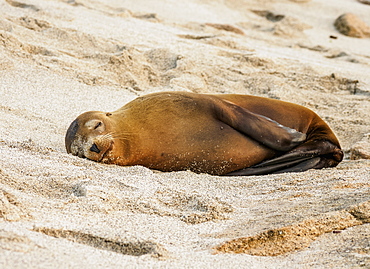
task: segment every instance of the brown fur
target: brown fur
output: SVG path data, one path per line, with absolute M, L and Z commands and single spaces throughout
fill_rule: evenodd
M 165 92 L 151 94 L 140 97 L 111 113 L 97 112 L 87 112 L 79 116 L 71 125 L 67 132 L 66 139 L 67 152 L 99 162 L 122 165 L 140 165 L 163 171 L 171 171 L 188 170 L 219 175 L 246 168 L 295 150 L 308 145 L 309 149 L 318 141 L 330 142 L 330 158 L 326 158 L 324 167 L 337 165 L 343 156 L 338 140 L 325 122 L 314 112 L 301 106 L 277 100 L 246 95 L 207 95 L 182 92 Z

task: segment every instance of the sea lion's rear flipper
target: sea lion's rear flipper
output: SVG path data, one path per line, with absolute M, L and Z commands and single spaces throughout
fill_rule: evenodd
M 264 145 L 272 149 L 279 151 L 288 151 L 305 141 L 306 135 L 294 129 L 284 126 L 269 118 L 252 112 L 231 102 L 223 101 L 222 102 L 216 103 L 214 107 L 216 117 L 221 121 L 227 124 L 236 130 L 250 137 Z
M 239 170 L 226 174 L 226 176 L 238 176 L 259 175 L 275 173 L 296 172 L 302 172 L 311 169 L 319 169 L 327 167 L 334 167 L 342 160 L 343 156 L 342 150 L 330 142 L 325 140 L 319 141 L 310 141 L 299 146 L 293 150 L 281 156 L 244 169 Z

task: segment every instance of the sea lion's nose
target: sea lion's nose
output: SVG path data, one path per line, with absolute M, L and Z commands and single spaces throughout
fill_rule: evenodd
M 91 146 L 90 151 L 100 154 L 98 153 L 102 152 L 100 150 L 95 143 Z

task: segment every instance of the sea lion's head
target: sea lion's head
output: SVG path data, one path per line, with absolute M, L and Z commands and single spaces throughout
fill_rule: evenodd
M 65 138 L 65 144 L 67 152 L 82 158 L 87 158 L 94 161 L 103 162 L 108 162 L 110 154 L 113 148 L 114 142 L 112 131 L 112 123 L 110 119 L 111 113 L 108 113 L 96 111 L 89 111 L 91 112 L 86 112 L 77 117 L 71 124 L 68 129 Z

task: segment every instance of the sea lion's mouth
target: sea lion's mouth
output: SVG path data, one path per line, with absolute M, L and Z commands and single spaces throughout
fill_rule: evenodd
M 114 141 L 111 141 L 110 146 L 102 153 L 100 158 L 96 161 L 99 162 L 104 162 L 104 160 L 109 160 L 109 158 L 107 156 L 109 153 L 113 148 Z

